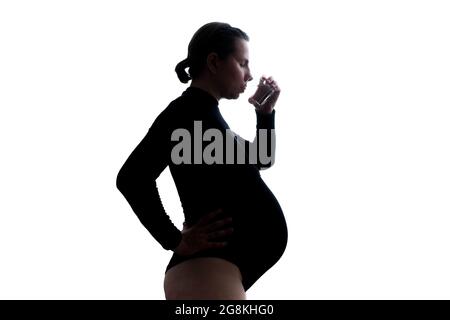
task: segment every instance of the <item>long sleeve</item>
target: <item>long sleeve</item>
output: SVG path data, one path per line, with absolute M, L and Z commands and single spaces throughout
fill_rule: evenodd
M 165 250 L 172 250 L 177 247 L 182 237 L 181 232 L 172 222 L 165 211 L 160 198 L 157 187 L 156 180 L 168 164 L 170 152 L 168 152 L 169 144 L 167 137 L 168 130 L 164 126 L 160 115 L 155 121 L 144 138 L 137 146 L 128 158 L 119 172 L 117 177 L 116 184 L 117 187 L 126 199 L 142 224 L 161 245 Z
M 275 125 L 275 109 L 269 114 L 262 113 L 255 110 L 257 119 L 256 128 L 256 135 L 253 141 L 251 142 L 237 135 L 236 136 L 237 142 L 245 144 L 246 149 L 250 155 L 249 156 L 250 158 L 253 151 L 255 153 L 256 161 L 255 165 L 260 170 L 267 169 L 273 165 L 275 161 L 275 148 L 276 144 Z

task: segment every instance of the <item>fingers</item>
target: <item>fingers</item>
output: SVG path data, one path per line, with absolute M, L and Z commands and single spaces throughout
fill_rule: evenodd
M 261 81 L 264 81 L 268 83 L 272 83 L 274 81 L 272 76 L 268 77 L 267 77 L 263 75 L 261 78 Z
M 266 83 L 270 85 L 275 91 L 279 92 L 280 90 L 278 83 L 274 80 L 272 76 L 269 77 L 263 76 L 261 77 L 261 81 L 266 81 Z
M 230 235 L 234 232 L 234 229 L 231 227 L 223 230 L 222 230 L 211 232 L 207 234 L 207 240 L 212 240 L 218 238 L 219 238 Z
M 211 242 L 208 244 L 208 248 L 221 248 L 225 247 L 228 243 L 229 242 Z
M 232 218 L 230 217 L 228 217 L 223 219 L 212 223 L 206 226 L 204 229 L 205 232 L 211 232 L 221 228 L 226 225 L 231 223 L 232 222 Z
M 197 234 L 202 235 L 201 245 L 199 244 L 202 248 L 201 250 L 208 248 L 220 248 L 225 246 L 229 243 L 226 241 L 214 241 L 216 240 L 230 235 L 234 232 L 234 228 L 225 226 L 229 225 L 232 221 L 232 217 L 227 217 L 217 220 L 217 218 L 220 214 L 224 212 L 222 207 L 207 214 L 201 218 L 194 229 Z
M 224 211 L 222 210 L 224 209 L 220 208 L 207 214 L 200 219 L 198 223 L 198 226 L 204 226 L 208 224 L 213 220 L 220 214 Z
M 232 217 L 228 217 L 212 223 L 203 228 L 203 231 L 206 235 L 207 240 L 212 240 L 216 238 L 219 238 L 230 235 L 232 234 L 234 230 L 233 227 L 229 226 L 228 228 L 224 228 L 225 226 L 230 224 L 232 221 Z

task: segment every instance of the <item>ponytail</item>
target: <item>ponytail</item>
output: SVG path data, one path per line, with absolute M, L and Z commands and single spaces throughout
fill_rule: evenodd
M 184 70 L 188 67 L 189 67 L 189 61 L 188 57 L 177 64 L 175 70 L 179 79 L 182 83 L 186 83 L 193 78 Z

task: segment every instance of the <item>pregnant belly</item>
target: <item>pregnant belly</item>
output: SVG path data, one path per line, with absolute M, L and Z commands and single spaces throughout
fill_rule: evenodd
M 202 216 L 213 209 L 223 207 L 225 215 L 233 216 L 232 224 L 234 231 L 232 235 L 227 237 L 228 246 L 221 248 L 208 249 L 188 257 L 181 257 L 174 254 L 167 268 L 188 259 L 196 257 L 219 257 L 236 264 L 240 269 L 243 279 L 243 283 L 245 290 L 249 288 L 281 258 L 287 245 L 288 231 L 282 208 L 273 194 L 260 177 L 245 179 L 242 175 L 233 179 L 229 183 L 224 179 L 219 179 L 222 183 L 214 188 L 210 188 L 213 192 L 193 203 L 202 204 L 197 208 L 193 207 L 191 211 L 187 211 L 187 215 L 194 224 L 201 217 L 193 215 L 200 212 Z M 222 238 L 217 241 L 226 240 Z
M 286 221 L 282 210 L 277 200 L 265 183 L 261 180 L 257 185 L 252 186 L 252 190 L 247 192 L 245 196 L 241 197 L 239 202 L 235 204 L 233 209 L 230 208 L 233 213 L 233 219 L 234 233 L 230 243 L 238 253 L 241 259 L 253 261 L 256 264 L 262 265 L 267 269 L 277 262 L 284 252 L 287 245 L 288 233 Z

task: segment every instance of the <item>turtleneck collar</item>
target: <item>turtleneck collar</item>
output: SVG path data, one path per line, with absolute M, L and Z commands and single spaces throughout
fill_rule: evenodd
M 213 106 L 218 106 L 218 100 L 208 92 L 203 89 L 196 87 L 190 86 L 186 88 L 186 90 L 181 94 L 183 95 L 187 95 L 196 97 L 203 100 L 206 104 Z

